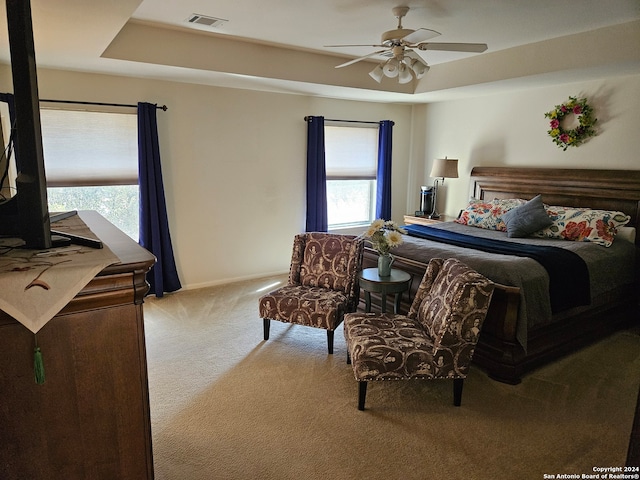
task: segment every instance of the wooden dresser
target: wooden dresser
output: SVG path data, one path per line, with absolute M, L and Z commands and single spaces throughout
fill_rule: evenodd
M 155 261 L 152 255 L 95 212 L 81 212 L 82 218 L 92 231 L 120 258 L 121 262 L 105 268 L 57 315 L 38 332 L 37 339 L 43 353 L 46 381 L 42 386 L 35 383 L 33 365 L 34 334 L 5 313 L 0 311 L 0 476 L 3 480 L 76 479 L 153 479 L 153 463 L 145 343 L 142 302 L 148 288 L 144 277 Z

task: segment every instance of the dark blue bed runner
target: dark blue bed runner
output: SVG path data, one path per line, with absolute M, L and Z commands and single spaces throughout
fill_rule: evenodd
M 590 283 L 587 265 L 581 257 L 572 251 L 557 247 L 540 245 L 531 245 L 478 237 L 421 225 L 406 225 L 402 226 L 411 236 L 492 253 L 527 257 L 535 260 L 545 268 L 549 276 L 549 289 L 551 309 L 554 314 L 573 307 L 590 304 Z

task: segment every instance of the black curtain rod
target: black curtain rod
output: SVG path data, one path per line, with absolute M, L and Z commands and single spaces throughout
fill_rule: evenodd
M 70 104 L 88 105 L 103 106 L 121 107 L 132 108 L 137 108 L 137 105 L 129 104 L 106 103 L 100 102 L 78 101 L 58 100 L 44 99 L 40 99 L 41 102 L 59 103 Z M 160 106 L 156 105 L 156 108 L 165 111 L 169 108 L 165 105 Z
M 325 119 L 325 121 L 334 122 L 354 123 L 371 124 L 375 124 L 377 125 L 381 123 L 378 121 L 368 121 L 350 120 L 330 119 Z M 312 117 L 306 116 L 304 118 L 305 121 L 310 121 L 308 120 Z

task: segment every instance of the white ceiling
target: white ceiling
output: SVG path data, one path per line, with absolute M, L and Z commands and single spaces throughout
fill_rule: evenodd
M 205 84 L 377 101 L 418 102 L 441 98 L 446 93 L 485 90 L 533 81 L 538 82 L 577 79 L 582 75 L 614 75 L 640 72 L 640 59 L 636 53 L 619 54 L 618 50 L 640 50 L 640 0 L 413 0 L 226 0 L 31 0 L 37 65 L 43 67 L 150 77 Z M 432 67 L 423 80 L 403 87 L 390 78 L 377 85 L 367 74 L 375 64 L 366 60 L 341 69 L 332 68 L 348 59 L 368 54 L 378 49 L 372 47 L 326 48 L 329 44 L 378 44 L 382 33 L 398 26 L 391 9 L 399 5 L 410 6 L 410 11 L 403 21 L 404 29 L 429 28 L 442 33 L 433 42 L 468 42 L 488 44 L 488 50 L 481 54 L 419 52 Z M 217 29 L 190 24 L 185 20 L 195 13 L 229 20 Z M 0 62 L 10 63 L 5 10 L 0 19 Z M 513 58 L 520 64 L 518 71 L 497 73 L 497 65 L 513 64 Z M 464 80 L 450 76 L 460 71 L 467 72 Z M 593 52 L 610 41 L 609 51 Z M 573 64 L 574 56 L 584 57 L 580 62 Z M 566 45 L 568 58 L 561 59 Z

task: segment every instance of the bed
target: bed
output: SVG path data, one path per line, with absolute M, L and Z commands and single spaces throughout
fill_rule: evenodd
M 638 322 L 640 307 L 638 303 L 640 246 L 640 171 L 532 168 L 476 167 L 471 172 L 470 196 L 487 201 L 506 199 L 530 200 L 540 194 L 545 205 L 575 207 L 622 212 L 631 217 L 624 230 L 638 233 L 635 238 L 618 236 L 609 248 L 591 243 L 543 238 L 507 238 L 506 233 L 446 221 L 426 228 L 426 239 L 420 238 L 421 232 L 412 231 L 403 244 L 394 249 L 394 266 L 413 275 L 411 290 L 403 299 L 403 310 L 407 310 L 430 258 L 457 257 L 498 284 L 474 357 L 474 362 L 486 370 L 493 379 L 516 385 L 526 372 L 613 332 Z M 430 239 L 434 229 L 445 231 L 445 236 L 479 237 L 478 243 L 508 240 L 521 249 L 551 246 L 553 250 L 567 250 L 584 260 L 587 273 L 581 283 L 586 282 L 587 298 L 577 293 L 575 303 L 558 302 L 559 295 L 550 285 L 570 287 L 581 284 L 573 269 L 556 268 L 556 273 L 542 260 L 502 253 L 492 253 L 462 244 L 453 245 Z M 366 248 L 364 262 L 365 268 L 376 266 L 377 252 Z

